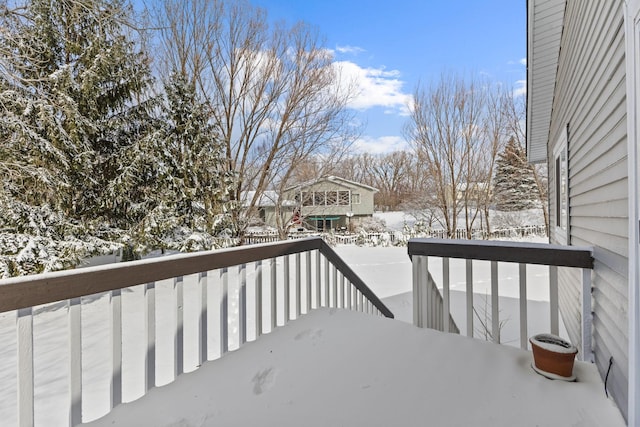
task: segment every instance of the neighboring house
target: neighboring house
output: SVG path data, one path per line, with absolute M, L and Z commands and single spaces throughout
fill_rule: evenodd
M 276 205 L 279 200 L 279 194 L 275 191 L 269 190 L 263 192 L 258 198 L 256 204 L 257 214 L 260 221 L 266 225 L 272 227 L 276 227 Z M 280 214 L 283 220 L 284 221 L 288 221 L 294 209 L 296 203 L 292 200 L 283 200 Z M 243 207 L 248 207 L 256 192 L 254 190 L 243 192 L 242 199 Z
M 285 189 L 282 196 L 287 200 L 295 200 L 299 212 L 294 212 L 294 219 L 299 220 L 304 226 L 314 228 L 318 230 L 331 230 L 340 229 L 344 227 L 352 229 L 365 217 L 372 217 L 374 210 L 374 195 L 378 189 L 359 183 L 334 176 L 325 176 L 314 180 L 299 184 Z
M 640 41 L 640 0 L 607 1 L 528 0 L 527 114 L 527 154 L 531 162 L 549 162 L 550 243 L 593 247 L 593 349 L 599 371 L 604 379 L 612 361 L 606 387 L 631 425 L 640 425 L 640 332 L 638 204 L 639 141 Z M 575 342 L 579 341 L 580 307 L 580 278 L 568 271 L 560 271 L 560 309 L 570 337 Z
M 463 203 L 466 197 L 472 206 L 475 202 L 488 199 L 491 194 L 491 188 L 487 182 L 461 182 L 456 185 L 456 197 L 458 204 Z M 453 203 L 453 195 L 452 186 L 447 187 L 447 197 L 449 205 Z

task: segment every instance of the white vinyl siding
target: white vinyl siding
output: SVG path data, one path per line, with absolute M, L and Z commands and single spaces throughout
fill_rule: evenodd
M 598 368 L 603 378 L 609 365 L 609 358 L 613 356 L 613 364 L 608 381 L 608 389 L 627 417 L 628 352 L 628 278 L 628 200 L 625 79 L 625 45 L 622 2 L 595 1 L 591 2 L 571 2 L 566 3 L 565 22 L 562 36 L 549 140 L 557 142 L 568 124 L 569 212 L 569 244 L 594 247 L 595 267 L 593 273 L 594 349 Z M 571 340 L 579 343 L 580 307 L 580 276 L 574 272 L 560 270 L 560 308 Z M 551 211 L 555 213 L 555 194 L 550 194 Z M 549 162 L 554 162 L 555 158 L 550 153 Z M 550 185 L 550 192 L 555 193 L 554 186 Z M 556 146 L 549 151 L 554 154 Z

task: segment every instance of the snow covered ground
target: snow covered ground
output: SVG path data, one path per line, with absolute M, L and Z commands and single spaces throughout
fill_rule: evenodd
M 36 385 L 36 426 L 64 425 L 67 415 L 67 377 L 68 369 L 66 315 L 66 304 L 58 303 L 38 308 L 34 317 L 34 349 Z M 341 246 L 335 250 L 389 307 L 399 320 L 412 323 L 411 265 L 406 248 Z M 109 352 L 109 336 L 107 326 L 109 322 L 108 297 L 103 295 L 83 299 L 83 366 L 87 374 L 83 381 L 85 397 L 83 411 L 85 420 L 93 420 L 108 411 L 106 396 L 110 387 L 110 369 L 102 357 Z M 0 418 L 6 426 L 16 425 L 16 362 L 15 313 L 0 314 Z M 173 284 L 159 282 L 157 286 L 157 313 L 161 313 L 157 327 L 159 334 L 157 339 L 158 357 L 157 384 L 165 384 L 173 381 L 173 353 L 171 349 L 175 319 L 175 307 L 171 307 Z M 143 393 L 142 382 L 144 370 L 140 359 L 131 355 L 144 353 L 145 339 L 141 331 L 127 328 L 123 333 L 125 362 L 123 366 L 124 401 L 135 400 Z M 499 269 L 501 279 L 501 318 L 509 319 L 503 332 L 503 340 L 517 344 L 518 323 L 517 304 L 517 276 L 508 264 L 501 263 Z M 548 331 L 548 291 L 545 286 L 533 286 L 529 292 L 530 334 Z M 136 287 L 123 292 L 123 324 L 144 324 L 142 288 Z M 452 260 L 452 312 L 460 328 L 465 326 L 463 298 L 458 289 L 464 289 L 464 271 Z M 489 266 L 479 262 L 474 277 L 479 281 L 474 289 L 478 299 L 487 294 Z M 194 297 L 185 285 L 185 323 L 194 323 Z M 544 282 L 546 272 L 530 268 L 530 283 L 535 285 L 537 278 Z M 188 371 L 195 369 L 197 362 L 193 352 L 185 356 Z M 277 340 L 268 344 L 275 350 L 285 343 Z M 232 335 L 237 333 L 237 323 L 230 325 Z M 209 349 L 215 349 L 218 344 L 213 337 Z M 231 313 L 237 313 L 237 305 L 232 302 Z M 436 282 L 441 283 L 437 270 L 433 274 Z M 258 358 L 249 364 L 257 366 L 262 362 Z M 213 308 L 210 316 L 215 319 L 218 313 Z M 224 364 L 235 357 L 224 357 Z M 408 348 L 392 352 L 414 351 Z M 403 362 L 392 364 L 395 370 Z M 355 327 L 360 328 L 360 321 L 356 319 Z M 267 383 L 270 374 L 263 375 Z M 258 374 L 256 382 L 263 381 Z M 367 347 L 362 351 L 374 351 Z
M 515 227 L 519 227 L 527 225 L 544 225 L 544 218 L 540 209 L 529 209 L 527 210 L 512 212 L 491 211 L 490 216 L 492 229 Z M 383 220 L 390 231 L 402 231 L 405 226 L 412 227 L 416 221 L 416 217 L 410 213 L 401 211 L 396 211 L 382 212 L 378 211 L 373 213 L 373 217 Z M 458 225 L 463 228 L 465 221 L 463 215 L 458 218 Z M 442 228 L 437 221 L 434 220 L 432 225 L 434 229 L 438 229 Z

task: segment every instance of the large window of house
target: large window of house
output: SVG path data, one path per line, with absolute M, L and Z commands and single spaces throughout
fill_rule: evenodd
M 566 244 L 568 233 L 568 172 L 567 149 L 567 143 L 566 132 L 564 132 L 554 152 L 554 156 L 555 160 L 554 165 L 555 174 L 554 179 L 555 205 L 555 234 L 558 242 Z
M 341 190 L 337 192 L 337 197 L 338 203 L 336 204 L 343 206 L 348 206 L 350 203 L 350 192 L 346 190 Z
M 320 191 L 302 192 L 296 195 L 296 201 L 301 202 L 303 206 L 348 206 L 350 203 L 350 198 L 353 203 L 360 203 L 359 198 L 359 194 L 356 196 L 358 197 L 357 202 L 353 201 L 350 191 L 346 190 L 331 190 L 327 191 Z

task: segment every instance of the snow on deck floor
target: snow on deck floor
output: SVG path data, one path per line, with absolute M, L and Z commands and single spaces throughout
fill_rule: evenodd
M 106 416 L 86 425 L 95 426 L 242 426 L 256 425 L 291 426 L 366 425 L 371 426 L 416 425 L 453 426 L 623 426 L 624 422 L 613 402 L 605 397 L 603 387 L 594 365 L 577 362 L 575 369 L 578 381 L 574 383 L 547 380 L 531 369 L 531 354 L 525 351 L 415 327 L 402 322 L 337 309 L 319 309 L 217 360 L 207 363 L 197 371 L 180 376 L 174 383 L 154 389 L 137 401 L 119 406 Z

